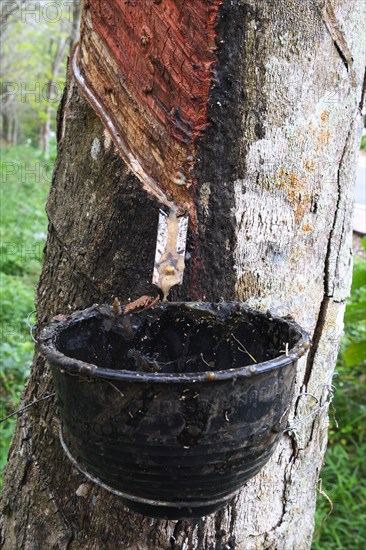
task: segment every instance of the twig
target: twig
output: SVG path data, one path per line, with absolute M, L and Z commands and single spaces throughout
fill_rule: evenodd
M 30 319 L 31 316 L 35 313 L 36 313 L 36 310 L 32 310 L 28 315 L 26 319 L 26 323 L 29 329 L 29 332 L 33 342 L 37 343 L 37 341 L 33 334 L 33 332 L 37 325 L 37 323 L 31 324 Z
M 109 380 L 105 380 L 103 381 L 107 383 L 111 386 L 119 393 L 122 398 L 124 398 L 124 394 L 111 382 Z
M 326 522 L 333 511 L 334 506 L 332 500 L 322 488 L 322 480 L 320 477 L 319 482 L 319 486 L 317 489 L 320 495 L 324 497 L 327 501 L 329 505 L 329 510 L 325 517 L 323 519 L 320 525 L 314 535 L 312 540 L 314 541 L 318 538 L 323 527 Z
M 245 347 L 234 335 L 235 334 L 231 334 L 233 338 L 239 345 L 240 346 L 239 351 L 246 353 L 251 359 L 254 363 L 257 363 L 257 361 L 248 351 Z
M 26 410 L 32 407 L 38 403 L 42 401 L 47 400 L 55 396 L 56 395 L 55 391 L 54 393 L 48 395 L 40 398 L 25 406 L 15 411 L 4 418 L 0 420 L 0 424 L 11 418 L 16 415 L 23 413 Z

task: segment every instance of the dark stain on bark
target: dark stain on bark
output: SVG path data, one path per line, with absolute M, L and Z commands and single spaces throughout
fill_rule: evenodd
M 237 520 L 237 512 L 236 505 L 237 497 L 234 497 L 230 504 L 229 503 L 230 515 L 230 524 L 228 541 L 228 545 L 231 550 L 235 550 L 236 546 L 236 541 L 235 528 Z
M 221 510 L 216 513 L 215 518 L 215 540 L 216 538 L 214 549 L 212 550 L 221 550 L 224 546 L 223 542 L 226 535 L 226 531 L 222 528 L 222 522 L 224 518 L 224 510 Z
M 190 258 L 187 264 L 184 286 L 174 291 L 175 299 L 186 297 L 217 301 L 234 299 L 236 278 L 234 252 L 236 245 L 234 180 L 245 177 L 247 144 L 253 139 L 259 139 L 265 136 L 263 120 L 266 109 L 263 90 L 260 83 L 264 68 L 260 62 L 256 68 L 257 76 L 253 76 L 253 68 L 247 67 L 245 61 L 248 47 L 257 51 L 262 58 L 265 53 L 262 38 L 261 12 L 246 4 L 225 1 L 220 7 L 216 22 L 217 61 L 213 73 L 211 89 L 208 104 L 208 127 L 199 141 L 195 172 L 196 184 L 195 190 L 196 194 L 195 200 L 199 223 L 199 239 L 189 238 L 187 248 Z M 201 195 L 204 184 L 210 188 L 207 218 Z M 256 39 L 248 42 L 248 26 L 253 19 L 256 23 Z

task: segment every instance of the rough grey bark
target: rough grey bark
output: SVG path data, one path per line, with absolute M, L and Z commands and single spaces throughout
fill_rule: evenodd
M 278 2 L 223 2 L 218 22 L 218 81 L 211 94 L 210 111 L 211 126 L 201 141 L 197 168 L 200 239 L 200 267 L 197 280 L 188 261 L 184 287 L 173 292 L 176 298 L 190 298 L 195 287 L 209 300 L 239 298 L 256 307 L 292 315 L 314 337 L 312 350 L 298 368 L 297 391 L 314 393 L 320 400 L 321 411 L 285 434 L 269 464 L 248 484 L 224 511 L 197 521 L 172 522 L 155 520 L 128 512 L 118 499 L 86 481 L 63 456 L 58 439 L 57 409 L 53 400 L 42 402 L 19 418 L 5 474 L 0 539 L 5 550 L 24 549 L 173 549 L 305 550 L 311 547 L 317 483 L 327 442 L 327 401 L 342 328 L 343 313 L 351 276 L 351 240 L 352 198 L 364 56 L 362 42 L 363 1 L 341 0 L 331 4 L 282 0 Z M 55 315 L 105 301 L 133 299 L 149 291 L 154 253 L 158 204 L 149 197 L 115 152 L 102 125 L 70 78 L 59 114 L 59 154 L 47 207 L 50 225 L 44 263 L 37 299 L 39 329 Z M 52 380 L 43 359 L 38 354 L 23 398 L 26 402 L 52 391 Z M 313 401 L 305 396 L 296 398 L 290 417 L 293 425 L 313 410 Z M 193 254 L 193 241 L 187 251 Z

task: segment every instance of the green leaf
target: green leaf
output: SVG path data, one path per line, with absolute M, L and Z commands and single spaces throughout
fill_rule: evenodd
M 363 341 L 349 344 L 346 349 L 344 353 L 344 357 L 346 366 L 350 367 L 358 365 L 366 360 L 366 340 Z
M 363 250 L 366 251 L 366 236 L 362 238 L 361 243 Z
M 366 134 L 364 134 L 361 139 L 360 149 L 362 150 L 366 150 Z
M 352 292 L 362 287 L 366 286 L 366 259 L 358 257 L 356 257 L 354 263 L 353 275 L 352 280 Z
M 362 301 L 354 303 L 348 303 L 345 314 L 345 322 L 348 324 L 354 323 L 360 321 L 364 321 L 366 318 L 366 301 Z

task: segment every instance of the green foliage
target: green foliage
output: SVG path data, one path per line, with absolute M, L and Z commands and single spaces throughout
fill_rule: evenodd
M 51 164 L 45 171 L 45 160 L 39 151 L 30 147 L 12 147 L 2 151 L 0 167 L 1 177 L 1 223 L 0 260 L 0 292 L 1 296 L 0 325 L 1 332 L 0 345 L 1 362 L 0 367 L 0 418 L 5 417 L 18 407 L 21 393 L 29 373 L 34 348 L 27 324 L 27 317 L 34 309 L 34 288 L 40 273 L 47 223 L 47 217 L 43 206 L 45 202 L 50 183 Z M 6 462 L 8 449 L 15 424 L 15 418 L 0 424 L 0 472 Z
M 337 365 L 338 378 L 335 382 L 337 389 L 334 402 L 338 427 L 332 424 L 329 435 L 329 444 L 324 467 L 321 473 L 323 491 L 325 491 L 333 503 L 334 510 L 320 531 L 319 536 L 313 544 L 313 550 L 341 550 L 348 547 L 354 550 L 364 549 L 366 537 L 366 524 L 365 520 L 366 504 L 366 404 L 365 400 L 366 390 L 366 312 L 365 308 L 366 290 L 366 259 L 355 256 L 351 297 L 348 303 L 345 316 L 345 334 L 342 342 Z M 329 504 L 323 496 L 319 495 L 317 504 L 316 523 L 318 527 L 329 511 Z M 366 242 L 364 238 L 363 246 L 365 249 Z
M 366 134 L 364 134 L 361 139 L 361 147 L 360 145 L 361 150 L 366 151 Z
M 19 131 L 19 143 L 24 143 L 26 139 L 34 146 L 39 145 L 43 124 L 50 119 L 52 132 L 55 132 L 55 113 L 63 92 L 64 85 L 66 78 L 66 65 L 71 27 L 70 17 L 65 13 L 53 23 L 42 17 L 36 23 L 26 22 L 19 17 L 13 17 L 4 31 L 6 37 L 2 41 L 2 47 L 0 57 L 0 93 L 4 113 L 9 114 L 12 120 L 17 120 Z M 41 4 L 35 2 L 34 7 Z
M 366 259 L 360 257 L 356 257 L 354 263 L 352 290 L 352 297 L 347 306 L 345 316 L 345 322 L 347 329 L 346 335 L 343 341 L 341 350 L 343 359 L 346 366 L 356 368 L 360 365 L 366 367 Z

